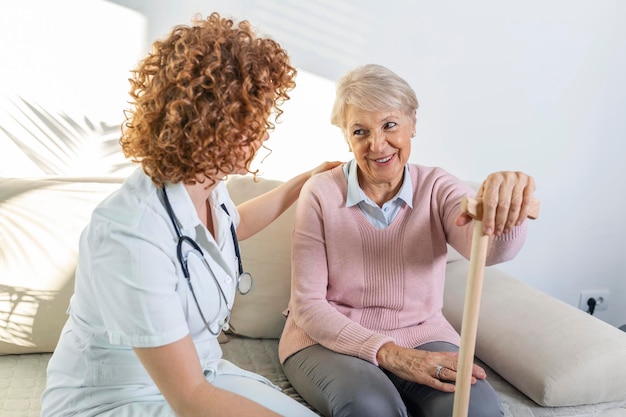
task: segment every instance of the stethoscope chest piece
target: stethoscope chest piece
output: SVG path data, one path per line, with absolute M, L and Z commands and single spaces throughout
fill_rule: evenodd
M 244 272 L 239 275 L 237 283 L 237 289 L 240 294 L 245 295 L 249 293 L 252 289 L 253 285 L 253 280 L 251 274 L 247 272 Z

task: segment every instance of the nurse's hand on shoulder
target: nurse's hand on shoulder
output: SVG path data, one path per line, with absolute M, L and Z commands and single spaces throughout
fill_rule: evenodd
M 342 164 L 344 162 L 338 161 L 326 161 L 309 171 L 311 176 L 320 173 L 333 168 Z
M 483 207 L 483 234 L 488 235 L 499 235 L 508 233 L 516 226 L 521 225 L 528 217 L 535 189 L 534 178 L 522 172 L 506 171 L 501 171 L 489 175 L 482 183 L 476 196 L 478 199 L 482 199 Z M 461 226 L 471 222 L 471 217 L 462 214 L 456 220 L 456 224 Z
M 457 378 L 458 358 L 458 352 L 433 352 L 401 347 L 393 343 L 387 343 L 380 348 L 377 354 L 377 361 L 381 367 L 406 380 L 415 382 L 445 392 L 455 392 L 454 382 Z M 473 364 L 471 383 L 473 384 L 479 379 L 486 379 L 486 374 L 483 368 Z

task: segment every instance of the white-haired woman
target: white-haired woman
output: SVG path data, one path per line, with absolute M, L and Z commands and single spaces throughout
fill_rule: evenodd
M 459 336 L 442 314 L 444 276 L 448 243 L 467 258 L 471 247 L 471 219 L 461 213 L 460 200 L 475 193 L 469 186 L 443 169 L 408 163 L 412 139 L 415 135 L 417 100 L 413 90 L 406 81 L 388 69 L 378 65 L 367 65 L 351 71 L 339 80 L 331 121 L 342 130 L 354 156 L 353 160 L 310 179 L 302 190 L 297 209 L 293 246 L 292 289 L 286 325 L 280 341 L 279 353 L 286 375 L 299 393 L 325 416 L 414 416 L 437 417 L 451 415 L 457 368 Z M 521 172 L 498 172 L 487 176 L 476 195 L 484 200 L 484 232 L 492 236 L 487 263 L 492 264 L 512 259 L 522 247 L 526 234 L 525 221 L 535 187 L 533 178 Z M 469 416 L 491 417 L 503 415 L 500 399 L 487 381 L 485 371 L 475 364 L 473 371 Z

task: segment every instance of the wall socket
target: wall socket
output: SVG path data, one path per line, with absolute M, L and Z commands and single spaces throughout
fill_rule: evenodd
M 595 311 L 608 310 L 610 292 L 607 290 L 584 290 L 580 292 L 579 304 L 579 308 L 582 310 L 587 311 L 589 307 L 587 303 L 590 298 L 594 298 L 596 301 Z

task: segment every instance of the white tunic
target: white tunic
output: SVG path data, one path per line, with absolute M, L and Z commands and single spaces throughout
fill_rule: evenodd
M 249 373 L 222 359 L 222 352 L 216 337 L 206 330 L 183 274 L 176 252 L 178 238 L 162 202 L 162 193 L 141 170 L 136 170 L 120 188 L 97 207 L 88 226 L 81 235 L 75 289 L 68 311 L 69 317 L 48 367 L 47 385 L 42 398 L 42 416 L 91 416 L 132 403 L 163 402 L 163 416 L 172 412 L 133 351 L 132 347 L 156 347 L 172 343 L 190 334 L 194 342 L 207 379 L 211 381 L 221 374 L 245 375 L 270 383 L 262 377 Z M 231 221 L 237 227 L 239 216 L 223 182 L 214 189 L 209 200 L 216 229 L 214 238 L 202 224 L 186 190 L 182 184 L 166 184 L 167 194 L 183 234 L 195 240 L 201 247 L 215 279 L 195 256 L 188 257 L 192 284 L 206 320 L 212 322 L 226 314 L 226 304 L 215 283 L 216 278 L 231 306 L 233 302 L 238 266 L 230 229 Z M 224 203 L 230 215 L 221 208 Z

